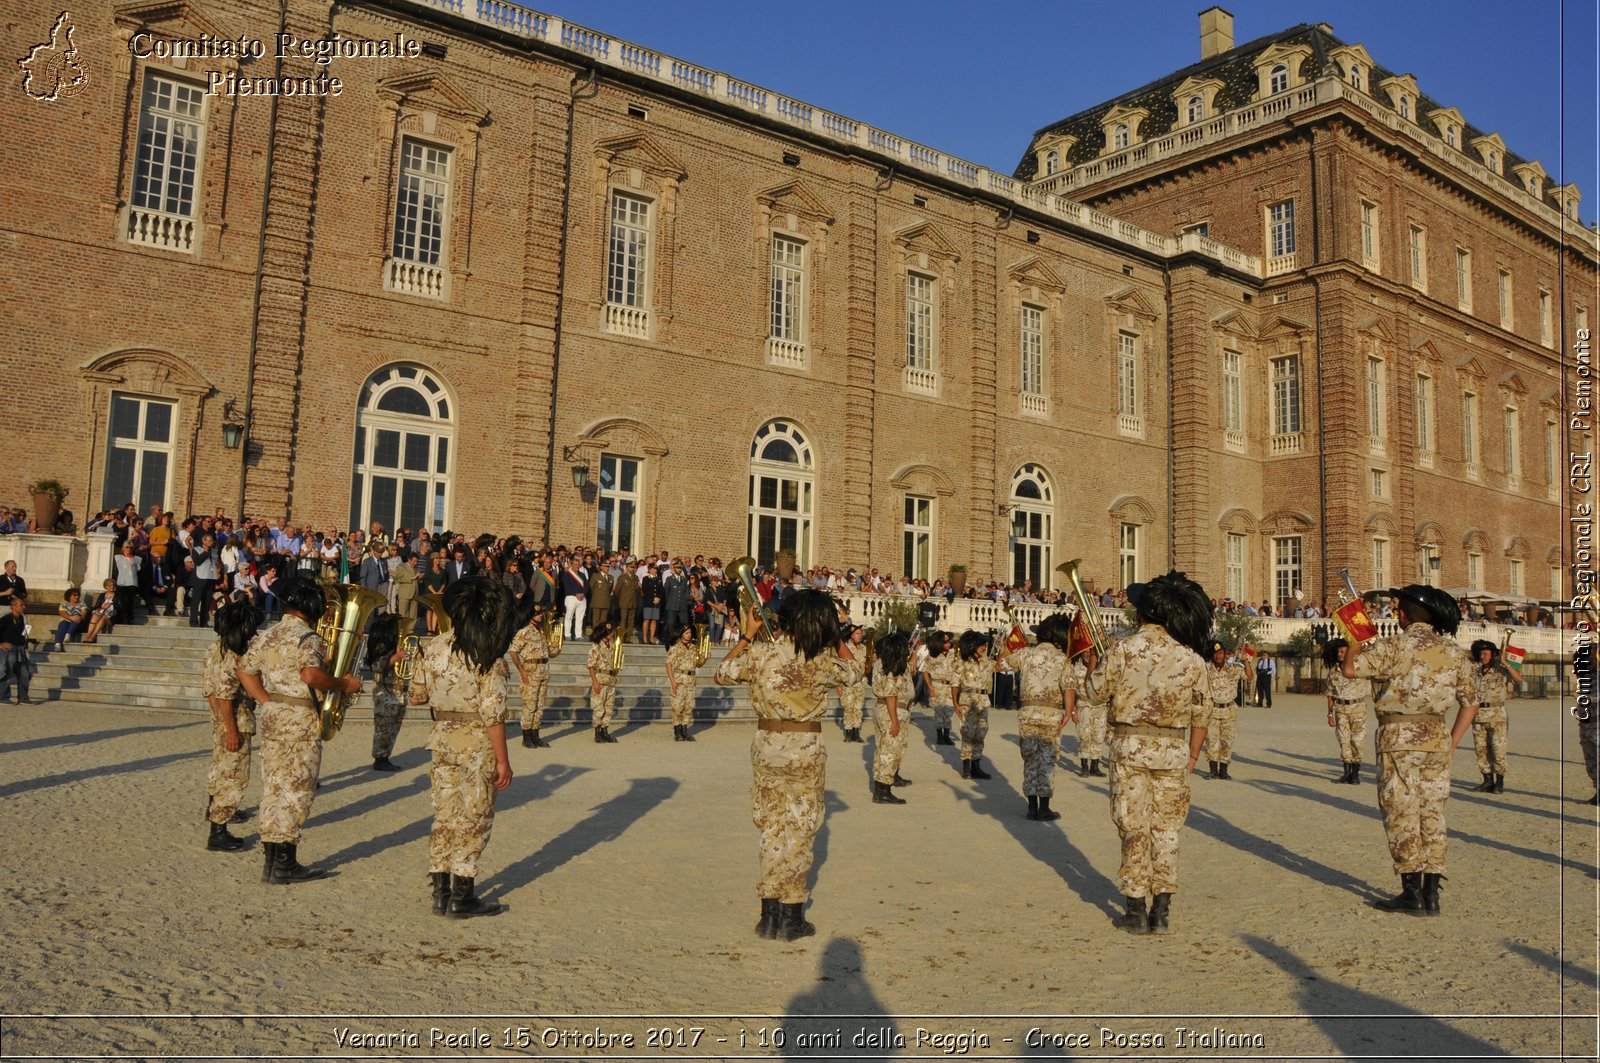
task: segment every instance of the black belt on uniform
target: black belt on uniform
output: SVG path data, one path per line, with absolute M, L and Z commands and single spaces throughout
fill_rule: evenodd
M 1183 736 L 1186 732 L 1187 728 L 1140 724 L 1130 724 L 1114 723 L 1112 727 L 1113 733 L 1119 735 L 1148 735 L 1164 737 L 1175 736 Z
M 1336 704 L 1345 705 L 1364 704 L 1367 699 L 1362 697 L 1352 699 L 1338 698 L 1333 699 Z

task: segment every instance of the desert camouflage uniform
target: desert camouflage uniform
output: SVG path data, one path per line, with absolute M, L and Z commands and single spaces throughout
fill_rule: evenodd
M 1339 667 L 1329 673 L 1329 693 L 1334 702 L 1335 730 L 1342 762 L 1359 764 L 1362 760 L 1362 749 L 1365 743 L 1367 726 L 1367 711 L 1372 699 L 1372 684 L 1367 678 L 1346 679 Z
M 864 677 L 853 683 L 841 685 L 839 692 L 843 718 L 842 727 L 847 730 L 858 729 L 863 725 L 865 700 L 868 687 L 868 680 Z M 864 652 L 865 647 L 852 647 L 852 652 L 858 653 Z
M 937 657 L 930 657 L 924 670 L 929 688 L 929 703 L 933 713 L 936 729 L 951 730 L 953 717 L 952 687 L 955 681 L 955 672 L 960 659 L 953 647 Z
M 261 842 L 297 844 L 314 798 L 321 758 L 320 719 L 311 691 L 300 676 L 303 668 L 326 668 L 326 644 L 299 616 L 286 615 L 276 624 L 254 637 L 239 667 L 243 673 L 257 675 L 270 697 L 258 710 L 263 786 L 259 815 Z
M 435 814 L 429 844 L 429 871 L 476 879 L 479 859 L 488 842 L 494 817 L 495 750 L 486 730 L 507 720 L 508 665 L 504 658 L 497 659 L 488 673 L 480 674 L 462 657 L 454 653 L 454 633 L 444 633 L 431 640 L 417 664 L 411 681 L 410 700 L 417 705 L 426 702 L 434 714 L 464 714 L 468 719 L 435 718 L 426 747 L 433 753 L 430 769 L 431 796 Z
M 1107 706 L 1102 689 L 1097 682 L 1092 682 L 1087 668 L 1081 659 L 1071 662 L 1071 681 L 1076 692 L 1078 756 L 1094 762 L 1101 760 L 1105 755 L 1107 738 Z
M 1027 797 L 1049 797 L 1053 795 L 1052 779 L 1059 750 L 1059 739 L 1065 713 L 1065 693 L 1072 683 L 1071 663 L 1059 648 L 1047 642 L 1015 651 L 1008 656 L 1007 664 L 1019 674 L 1021 703 L 1018 715 L 1019 741 L 1023 763 L 1023 794 Z
M 612 645 L 608 642 L 593 644 L 588 652 L 587 667 L 593 670 L 600 689 L 598 694 L 594 693 L 593 684 L 590 685 L 590 699 L 592 715 L 592 726 L 597 729 L 609 727 L 615 708 L 617 680 L 618 673 L 612 670 Z
M 873 780 L 878 783 L 893 784 L 903 759 L 910 735 L 911 703 L 914 693 L 914 686 L 909 672 L 898 676 L 887 675 L 880 660 L 874 667 L 871 686 L 874 699 L 872 713 L 877 733 L 873 769 Z M 892 722 L 888 713 L 887 700 L 890 696 L 896 698 L 896 713 L 899 723 L 899 736 L 891 736 Z
M 1391 680 L 1377 705 L 1379 801 L 1394 868 L 1399 873 L 1444 873 L 1447 838 L 1445 812 L 1450 783 L 1450 733 L 1444 716 L 1452 706 L 1476 706 L 1476 688 L 1466 650 L 1423 623 L 1414 623 L 1399 634 L 1373 640 L 1357 657 L 1354 669 L 1359 676 Z
M 373 694 L 374 702 L 374 725 L 372 747 L 373 760 L 386 759 L 391 756 L 406 713 L 405 683 L 396 676 L 394 670 L 394 659 L 392 655 L 384 661 L 375 681 Z
M 1474 671 L 1479 710 L 1473 721 L 1474 748 L 1480 773 L 1506 775 L 1506 745 L 1508 733 L 1508 720 L 1506 704 L 1513 694 L 1513 682 L 1497 668 L 1486 672 L 1476 667 Z
M 987 658 L 979 658 L 972 661 L 963 661 L 959 659 L 954 668 L 953 682 L 959 684 L 961 710 L 961 725 L 959 733 L 960 759 L 975 760 L 981 758 L 989 725 L 988 715 L 995 668 L 994 662 Z
M 542 717 L 548 697 L 550 650 L 541 625 L 536 620 L 524 626 L 513 639 L 509 652 L 527 673 L 528 681 L 520 686 L 521 710 L 520 723 L 522 732 L 526 733 L 538 730 L 542 723 Z
M 1177 642 L 1160 626 L 1146 623 L 1136 633 L 1111 645 L 1098 671 L 1095 682 L 1107 693 L 1111 738 L 1110 798 L 1112 818 L 1121 838 L 1120 892 L 1127 897 L 1136 898 L 1177 891 L 1179 833 L 1191 803 L 1188 778 L 1189 728 L 1205 727 L 1207 686 L 1204 661 L 1191 649 Z
M 807 880 L 813 861 L 814 841 L 823 821 L 826 754 L 820 733 L 757 730 L 751 744 L 753 821 L 760 832 L 760 876 L 757 896 L 789 904 L 804 903 L 809 895 Z M 760 719 L 818 721 L 826 713 L 828 694 L 838 686 L 860 681 L 861 661 L 845 661 L 830 650 L 809 661 L 797 657 L 791 640 L 782 636 L 774 643 L 753 643 L 745 654 L 723 662 L 714 675 L 718 685 L 749 684 L 754 711 Z
M 211 698 L 232 702 L 235 722 L 241 739 L 239 751 L 229 753 L 224 744 L 225 730 L 221 721 L 212 713 L 213 747 L 207 785 L 209 799 L 208 818 L 212 823 L 227 824 L 238 809 L 250 777 L 251 741 L 255 728 L 252 699 L 243 693 L 236 672 L 240 658 L 224 647 L 219 639 L 207 652 L 202 669 L 202 692 L 209 706 Z
M 670 695 L 673 725 L 691 725 L 696 692 L 696 669 L 695 660 L 697 649 L 694 645 L 687 646 L 677 643 L 667 652 L 667 666 L 676 681 L 676 691 Z
M 1230 761 L 1236 728 L 1238 685 L 1240 679 L 1248 676 L 1241 666 L 1231 662 L 1226 662 L 1219 668 L 1213 663 L 1206 663 L 1208 721 L 1204 721 L 1207 728 L 1206 754 L 1209 759 L 1225 764 Z

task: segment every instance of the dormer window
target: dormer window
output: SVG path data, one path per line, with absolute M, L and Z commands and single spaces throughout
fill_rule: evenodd
M 1399 112 L 1401 117 L 1407 120 L 1412 119 L 1411 103 L 1410 98 L 1402 95 L 1399 99 Z
M 1458 146 L 1457 137 L 1457 128 L 1453 125 L 1446 125 L 1445 136 L 1445 140 L 1448 146 L 1455 148 Z
M 1349 81 L 1352 87 L 1359 91 L 1363 89 L 1363 77 L 1360 65 L 1352 65 L 1349 70 Z
M 1527 184 L 1529 193 L 1536 199 L 1542 199 L 1542 183 L 1538 177 L 1529 177 Z
M 1194 125 L 1204 119 L 1204 101 L 1199 95 L 1190 97 L 1187 103 L 1187 122 Z
M 1129 126 L 1125 123 L 1120 123 L 1114 127 L 1112 138 L 1112 146 L 1114 150 L 1126 149 L 1129 145 Z
M 1045 161 L 1045 175 L 1047 176 L 1055 174 L 1059 167 L 1059 153 L 1054 150 L 1046 152 Z
M 1289 77 L 1287 65 L 1277 64 L 1271 70 L 1269 76 L 1269 94 L 1274 95 L 1286 91 L 1289 86 Z

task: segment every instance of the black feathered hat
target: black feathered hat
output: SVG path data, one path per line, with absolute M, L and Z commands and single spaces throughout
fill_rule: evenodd
M 1491 661 L 1499 656 L 1499 646 L 1488 640 L 1480 639 L 1475 641 L 1471 644 L 1470 651 L 1470 655 L 1473 661 L 1477 662 L 1479 656 L 1483 650 L 1489 650 L 1494 656 Z
M 444 610 L 451 619 L 455 653 L 461 656 L 480 674 L 486 674 L 508 651 L 516 630 L 515 598 L 503 584 L 486 577 L 468 577 L 456 581 L 444 592 Z
M 314 624 L 321 618 L 326 607 L 326 598 L 322 587 L 310 578 L 297 576 L 292 578 L 280 589 L 274 591 L 286 610 L 298 613 Z
M 1438 634 L 1454 635 L 1459 627 L 1461 616 L 1459 605 L 1454 598 L 1439 588 L 1417 584 L 1412 584 L 1399 588 L 1390 588 L 1385 593 L 1402 601 L 1412 603 L 1407 613 L 1420 614 L 1419 618 L 1427 620 Z
M 1213 610 L 1210 600 L 1203 587 L 1180 571 L 1172 570 L 1145 583 L 1137 583 L 1127 587 L 1126 594 L 1142 619 L 1161 625 L 1177 641 L 1191 649 L 1203 659 L 1209 659 L 1207 648 L 1208 636 L 1212 626 Z
M 1323 649 L 1322 658 L 1325 666 L 1332 669 L 1338 662 L 1338 652 L 1349 645 L 1348 641 L 1342 638 L 1335 638 L 1327 643 Z
M 1040 624 L 1033 626 L 1032 630 L 1040 642 L 1053 645 L 1064 652 L 1068 652 L 1071 641 L 1072 619 L 1064 613 L 1053 613 L 1045 618 Z
M 241 655 L 247 650 L 251 637 L 261 622 L 262 615 L 250 602 L 237 600 L 228 603 L 216 611 L 214 618 L 214 628 L 224 647 L 237 655 Z

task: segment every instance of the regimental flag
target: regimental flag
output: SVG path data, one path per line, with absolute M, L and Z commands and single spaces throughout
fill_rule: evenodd
M 1245 643 L 1241 650 L 1241 658 L 1248 668 L 1253 671 L 1258 652 L 1252 645 Z
M 1514 673 L 1519 681 L 1522 677 L 1523 665 L 1527 651 L 1523 648 L 1507 643 L 1504 652 L 1504 665 Z
M 1376 626 L 1365 609 L 1365 602 L 1361 599 L 1356 599 L 1338 608 L 1333 615 L 1347 639 L 1353 644 L 1360 644 L 1377 636 L 1378 632 Z
M 1069 636 L 1069 659 L 1074 659 L 1094 648 L 1093 638 L 1084 614 L 1081 609 L 1072 619 Z
M 1029 645 L 1025 634 L 1020 624 L 1014 624 L 1007 636 L 1004 644 L 1006 654 L 1024 648 Z

